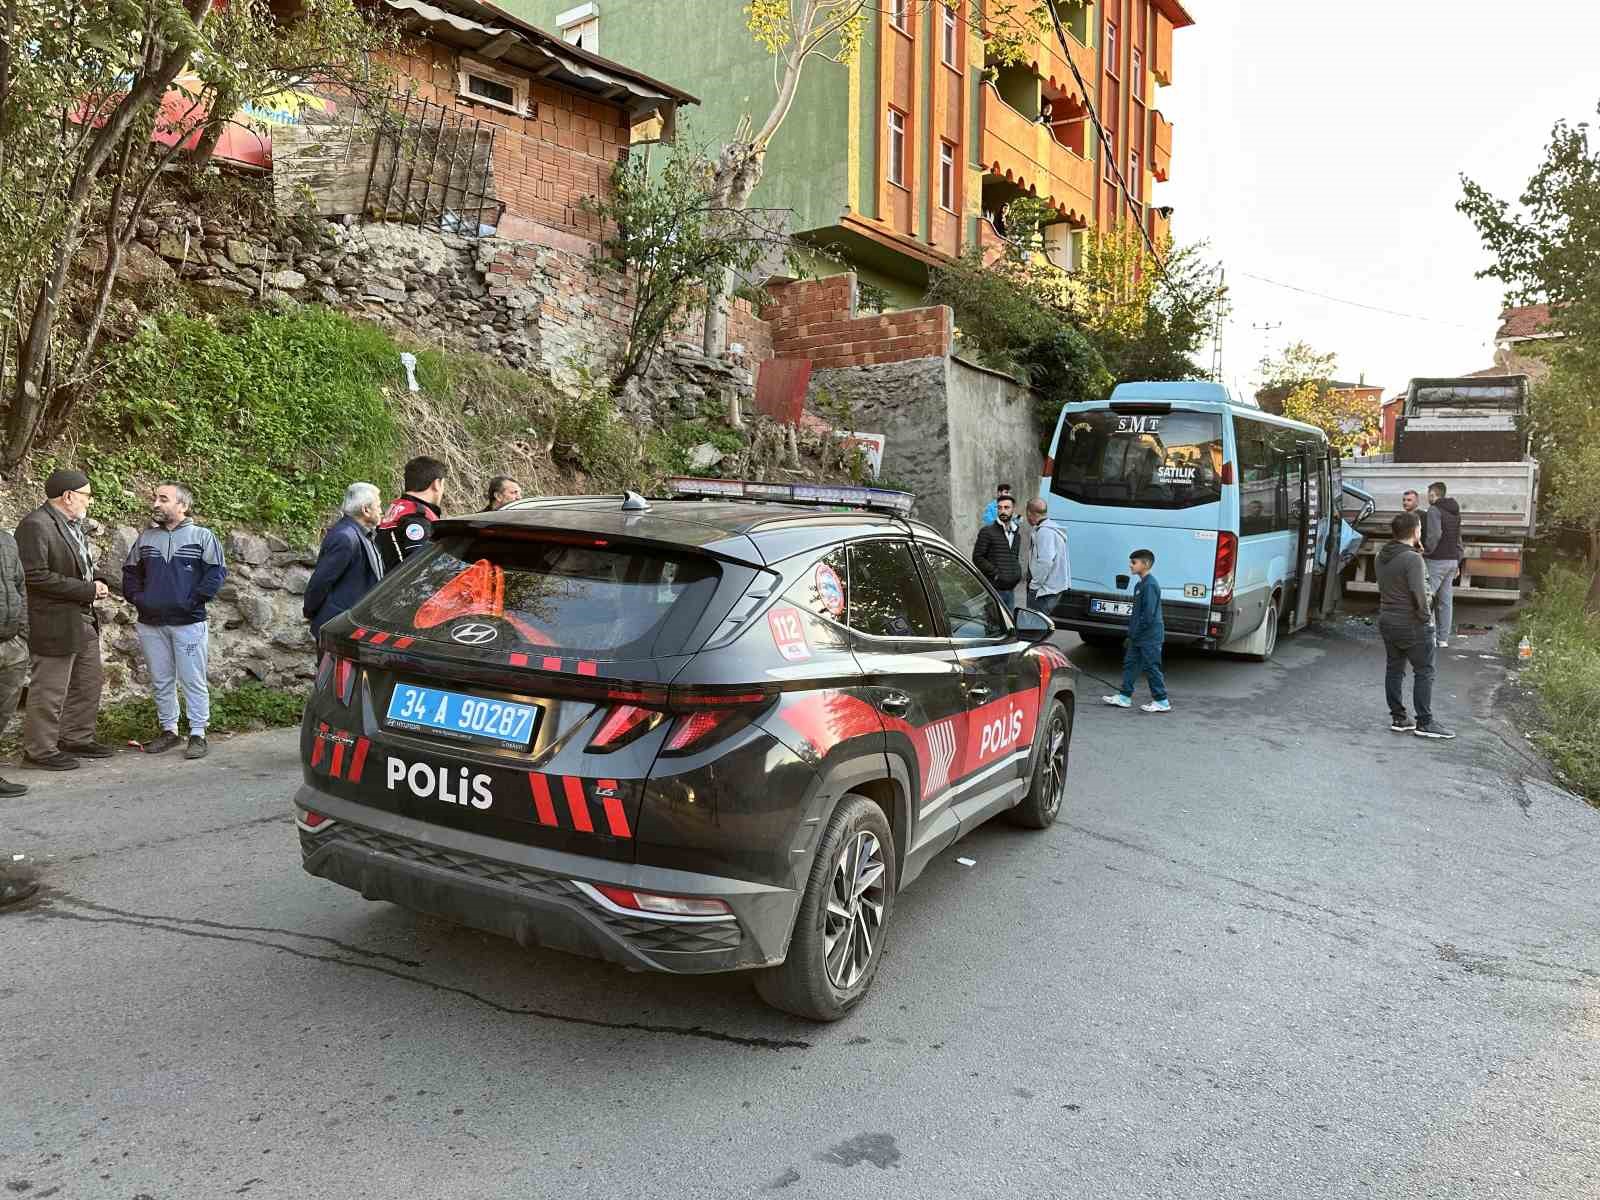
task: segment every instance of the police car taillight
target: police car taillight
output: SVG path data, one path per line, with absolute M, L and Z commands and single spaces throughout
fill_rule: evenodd
M 719 899 L 668 896 L 603 884 L 589 885 L 617 907 L 648 913 L 677 916 L 715 917 L 732 915 L 727 903 Z
M 1231 601 L 1235 586 L 1238 546 L 1238 536 L 1232 532 L 1218 531 L 1211 602 L 1218 605 L 1226 604 Z
M 776 694 L 775 688 L 736 692 L 713 692 L 674 688 L 671 695 L 672 708 L 679 714 L 663 749 L 665 754 L 680 754 L 698 750 L 746 726 Z
M 334 665 L 334 674 L 335 690 L 337 697 L 342 704 L 349 705 L 354 690 L 356 675 L 356 665 L 351 659 L 335 658 Z
M 587 747 L 590 752 L 609 752 L 625 746 L 656 727 L 666 717 L 663 712 L 630 704 L 622 704 L 614 707 L 607 713 Z

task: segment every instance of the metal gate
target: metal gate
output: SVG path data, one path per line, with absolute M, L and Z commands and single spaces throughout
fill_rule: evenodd
M 477 237 L 482 226 L 496 226 L 505 205 L 494 196 L 493 157 L 496 130 L 453 105 L 437 103 L 407 94 L 397 100 L 379 120 L 373 140 L 361 210 L 369 219 L 402 222 Z

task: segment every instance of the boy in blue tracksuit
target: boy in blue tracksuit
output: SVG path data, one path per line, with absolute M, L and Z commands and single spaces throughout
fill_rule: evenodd
M 215 534 L 188 518 L 193 499 L 188 489 L 176 483 L 161 483 L 152 495 L 151 525 L 138 535 L 124 564 L 122 578 L 124 596 L 137 610 L 136 632 L 149 670 L 160 727 L 159 735 L 141 747 L 148 753 L 163 753 L 183 743 L 178 736 L 178 691 L 182 690 L 190 731 L 185 758 L 200 759 L 209 751 L 205 734 L 209 718 L 207 602 L 215 598 L 227 575 L 222 547 Z
M 1163 713 L 1171 711 L 1162 668 L 1164 633 L 1160 585 L 1151 573 L 1155 554 L 1149 549 L 1136 549 L 1130 556 L 1130 571 L 1137 579 L 1133 595 L 1133 609 L 1129 622 L 1122 684 L 1119 693 L 1102 697 L 1105 703 L 1117 707 L 1130 708 L 1138 676 L 1142 672 L 1147 678 L 1152 697 L 1152 701 L 1139 707 L 1146 713 Z

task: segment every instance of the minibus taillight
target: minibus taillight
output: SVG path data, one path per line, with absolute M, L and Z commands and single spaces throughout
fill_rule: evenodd
M 1230 460 L 1222 464 L 1220 475 L 1220 481 L 1222 485 L 1231 485 L 1235 482 L 1234 475 L 1234 465 Z
M 1219 530 L 1217 537 L 1217 543 L 1211 601 L 1213 605 L 1230 603 L 1233 596 L 1237 563 L 1238 539 L 1235 533 Z

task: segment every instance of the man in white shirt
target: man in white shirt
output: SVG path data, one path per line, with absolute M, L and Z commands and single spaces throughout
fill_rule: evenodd
M 1048 505 L 1044 500 L 1036 497 L 1028 502 L 1025 517 L 1032 528 L 1031 549 L 1029 561 L 1028 607 L 1053 616 L 1055 606 L 1064 592 L 1069 589 L 1071 579 L 1068 541 L 1064 532 L 1057 525 L 1047 522 Z

